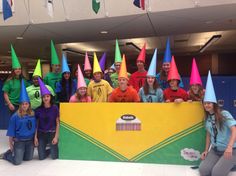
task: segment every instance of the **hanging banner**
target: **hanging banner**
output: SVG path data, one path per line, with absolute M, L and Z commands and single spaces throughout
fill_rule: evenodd
M 89 160 L 116 161 L 126 161 L 148 163 L 175 164 L 199 164 L 200 153 L 204 150 L 205 144 L 205 131 L 203 127 L 203 122 L 204 112 L 201 103 L 196 102 L 190 103 L 180 103 L 182 104 L 170 103 L 64 103 L 60 104 L 60 117 L 61 121 L 60 128 L 60 140 L 59 145 L 60 155 L 60 159 Z

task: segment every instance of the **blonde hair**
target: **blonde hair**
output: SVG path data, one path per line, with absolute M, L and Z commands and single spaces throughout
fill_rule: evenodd
M 23 113 L 22 108 L 21 109 L 22 104 L 19 105 L 19 109 L 17 111 L 17 115 L 18 113 L 19 117 L 23 117 L 25 115 L 34 116 L 34 112 L 31 107 L 31 105 L 29 102 L 29 108 L 27 109 L 26 114 Z

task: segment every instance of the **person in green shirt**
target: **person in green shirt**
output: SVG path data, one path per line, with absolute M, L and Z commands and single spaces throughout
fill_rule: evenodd
M 19 101 L 21 85 L 21 79 L 24 79 L 24 81 L 26 86 L 28 85 L 26 81 L 23 77 L 21 67 L 21 65 L 16 54 L 14 49 L 12 45 L 11 46 L 12 65 L 12 71 L 10 75 L 9 75 L 7 79 L 4 83 L 2 90 L 4 93 L 4 98 L 6 105 L 7 105 L 11 115 L 17 110 L 19 105 Z
M 32 77 L 32 83 L 34 83 L 30 86 L 26 88 L 30 101 L 31 105 L 31 108 L 35 110 L 37 108 L 42 105 L 42 100 L 41 96 L 40 89 L 38 81 L 38 77 L 42 78 L 41 68 L 40 59 L 38 61 Z M 55 94 L 53 90 L 50 86 L 46 85 L 46 86 L 51 93 L 53 97 L 54 95 L 55 97 Z

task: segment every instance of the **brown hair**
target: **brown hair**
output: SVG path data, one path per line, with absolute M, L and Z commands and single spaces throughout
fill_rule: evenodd
M 29 102 L 29 107 L 27 111 L 26 112 L 27 115 L 32 116 L 34 116 L 34 112 L 31 107 L 31 105 Z M 20 103 L 19 108 L 17 111 L 17 115 L 18 113 L 19 117 L 23 117 L 25 114 L 23 114 L 23 112 L 21 108 L 22 104 L 21 105 Z
M 78 100 L 78 102 L 82 102 L 81 101 L 82 96 L 79 94 L 78 89 L 75 94 Z M 87 94 L 87 90 L 86 93 L 83 97 L 86 97 L 86 101 L 88 96 Z
M 160 72 L 160 80 L 166 80 L 167 82 L 167 76 L 168 76 L 165 71 L 161 69 Z
M 190 86 L 189 93 L 189 99 L 195 101 L 202 101 L 204 97 L 204 91 L 202 86 L 198 85 L 199 89 L 197 94 L 194 93 L 192 89 L 192 86 Z
M 219 128 L 221 130 L 223 126 L 223 122 L 225 121 L 225 117 L 221 114 L 222 110 L 219 106 L 218 104 L 214 103 L 213 104 L 213 108 L 215 116 L 216 124 Z M 205 117 L 205 121 L 206 119 L 209 114 L 209 112 L 205 111 L 206 116 Z
M 149 86 L 147 80 L 147 78 L 146 78 L 143 86 L 144 94 L 147 95 L 148 95 L 149 91 Z M 155 91 L 158 87 L 159 89 L 159 83 L 158 85 L 157 79 L 154 79 L 153 88 Z

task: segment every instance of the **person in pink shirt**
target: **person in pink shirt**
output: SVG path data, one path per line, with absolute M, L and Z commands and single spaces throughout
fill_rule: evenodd
M 78 78 L 77 89 L 75 94 L 71 96 L 69 102 L 74 102 L 72 103 L 79 102 L 91 102 L 91 97 L 87 95 L 87 86 L 84 79 L 83 75 L 80 68 L 79 63 L 78 66 Z

